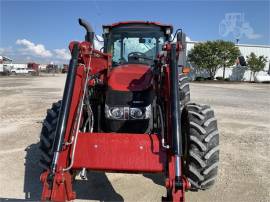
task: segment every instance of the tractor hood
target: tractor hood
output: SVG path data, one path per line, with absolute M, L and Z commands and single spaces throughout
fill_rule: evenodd
M 152 77 L 152 73 L 151 69 L 148 65 L 138 64 L 125 64 L 127 65 L 122 65 L 115 67 L 110 71 L 108 81 L 108 85 L 112 90 L 123 91 L 142 91 L 149 88 L 151 85 Z

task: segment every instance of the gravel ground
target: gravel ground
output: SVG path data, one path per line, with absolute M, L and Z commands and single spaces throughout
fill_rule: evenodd
M 260 201 L 270 201 L 270 118 L 270 85 L 241 83 L 231 84 L 222 84 L 192 83 L 191 88 L 192 100 L 199 103 L 210 104 L 215 111 L 220 133 L 220 161 L 218 179 L 215 185 L 212 189 L 202 192 L 186 192 L 187 201 L 247 202 Z M 47 77 L 0 77 L 0 171 L 0 201 L 39 201 L 42 186 L 39 181 L 40 169 L 37 164 L 39 153 L 37 147 L 42 121 L 46 114 L 46 110 L 54 102 L 61 98 L 65 79 L 64 74 Z M 162 176 L 158 175 L 140 174 L 133 175 L 96 172 L 91 172 L 88 177 L 89 181 L 76 180 L 75 187 L 79 201 L 159 201 L 165 190 L 162 184 Z

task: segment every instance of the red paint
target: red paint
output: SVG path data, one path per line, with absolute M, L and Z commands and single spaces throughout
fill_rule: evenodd
M 141 134 L 107 133 L 80 133 L 78 137 L 78 145 L 81 145 L 76 149 L 75 156 L 75 161 L 73 167 L 75 169 L 82 168 L 86 168 L 96 170 L 104 170 L 128 172 L 162 172 L 164 169 L 166 154 L 163 150 L 160 149 L 160 142 L 156 134 Z
M 43 188 L 41 200 L 43 201 L 47 201 L 50 200 L 54 202 L 58 202 L 69 201 L 73 200 L 76 198 L 76 194 L 72 189 L 72 177 L 70 173 L 68 172 L 57 172 L 55 175 L 53 183 L 53 189 L 48 188 L 50 187 L 47 181 L 48 173 L 49 175 L 48 170 L 41 175 L 41 181 L 43 184 Z
M 180 202 L 184 201 L 184 191 L 189 188 L 189 183 L 184 176 L 181 176 L 184 185 L 181 189 L 176 189 L 175 184 L 175 156 L 168 150 L 163 150 L 160 145 L 160 138 L 155 134 L 128 134 L 106 133 L 79 133 L 73 167 L 68 171 L 64 172 L 63 169 L 70 165 L 70 157 L 73 144 L 64 146 L 63 150 L 60 152 L 55 175 L 52 182 L 52 187 L 48 183 L 49 170 L 41 174 L 41 181 L 43 184 L 42 201 L 48 200 L 62 202 L 75 199 L 76 195 L 72 188 L 72 180 L 71 171 L 85 167 L 89 169 L 97 170 L 131 172 L 163 172 L 166 177 L 166 181 L 165 185 L 171 198 L 166 198 L 167 201 Z M 163 47 L 167 53 L 159 56 L 159 66 L 156 68 L 163 68 L 165 78 L 162 86 L 159 85 L 160 77 L 158 76 L 153 77 L 151 70 L 148 66 L 140 64 L 135 64 L 123 65 L 112 69 L 111 64 L 111 55 L 105 54 L 97 50 L 92 50 L 90 42 L 83 42 L 78 44 L 80 49 L 78 70 L 77 71 L 71 104 L 69 118 L 67 125 L 65 137 L 65 142 L 71 142 L 73 125 L 79 101 L 82 94 L 82 89 L 86 76 L 86 70 L 90 66 L 90 75 L 99 73 L 98 79 L 104 84 L 109 86 L 113 89 L 127 91 L 140 91 L 145 89 L 154 83 L 154 88 L 162 101 L 164 101 L 164 113 L 166 113 L 166 118 L 167 127 L 166 140 L 167 144 L 171 145 L 171 132 L 170 91 L 170 84 L 169 80 L 170 70 L 169 58 L 170 54 L 170 44 Z M 124 22 L 111 25 L 111 27 L 126 24 L 135 24 L 139 21 L 134 22 Z M 146 24 L 154 24 L 160 26 L 164 26 L 158 23 L 148 22 L 140 22 Z M 71 51 L 75 42 L 71 42 L 69 47 Z M 89 81 L 88 85 L 91 87 L 95 82 Z
M 151 86 L 153 75 L 152 77 L 152 72 L 149 66 L 141 64 L 125 64 L 127 65 L 123 65 L 115 67 L 110 71 L 108 79 L 108 85 L 111 89 L 121 91 L 141 91 L 146 89 L 150 87 Z

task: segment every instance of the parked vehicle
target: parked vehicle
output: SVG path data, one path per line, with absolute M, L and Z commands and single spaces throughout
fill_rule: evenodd
M 12 69 L 11 72 L 11 74 L 15 75 L 18 74 L 33 74 L 37 71 L 31 69 L 23 68 L 15 68 L 17 69 Z

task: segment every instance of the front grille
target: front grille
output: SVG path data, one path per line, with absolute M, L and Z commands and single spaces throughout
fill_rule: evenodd
M 110 89 L 107 90 L 106 97 L 106 104 L 109 106 L 121 106 L 140 107 L 144 107 L 149 105 L 152 104 L 152 103 L 154 96 L 153 88 L 152 87 L 143 91 L 117 91 Z

